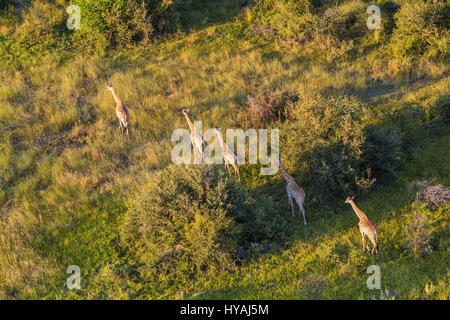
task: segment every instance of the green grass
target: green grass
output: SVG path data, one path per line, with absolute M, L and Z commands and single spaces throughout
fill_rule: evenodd
M 396 299 L 449 299 L 449 204 L 439 209 L 419 208 L 409 187 L 410 182 L 425 180 L 450 186 L 450 129 L 433 118 L 436 101 L 447 95 L 450 81 L 447 64 L 438 60 L 387 60 L 381 54 L 387 44 L 367 31 L 353 41 L 292 41 L 293 29 L 288 25 L 277 35 L 260 36 L 247 31 L 252 27 L 276 22 L 283 16 L 264 17 L 245 9 L 238 16 L 232 7 L 213 13 L 210 22 L 140 47 L 110 51 L 105 54 L 78 54 L 61 38 L 27 47 L 15 40 L 10 21 L 0 28 L 0 61 L 5 68 L 0 74 L 0 268 L 0 298 L 16 299 L 380 299 L 380 290 L 366 289 L 367 265 L 380 265 L 382 290 L 394 291 Z M 363 121 L 368 124 L 390 123 L 406 131 L 411 146 L 409 156 L 392 181 L 382 182 L 355 201 L 379 229 L 379 259 L 361 253 L 361 242 L 356 216 L 344 200 L 322 204 L 314 203 L 307 189 L 306 212 L 308 227 L 290 217 L 282 176 L 260 177 L 253 166 L 242 167 L 244 185 L 252 194 L 270 198 L 279 205 L 276 214 L 293 225 L 287 240 L 272 243 L 272 251 L 246 259 L 235 273 L 221 272 L 212 277 L 200 273 L 197 278 L 154 282 L 142 275 L 140 262 L 120 243 L 120 229 L 129 206 L 147 177 L 170 163 L 171 133 L 175 128 L 188 128 L 180 110 L 190 107 L 193 119 L 202 119 L 204 127 L 238 127 L 236 113 L 245 109 L 247 94 L 291 91 L 297 94 L 355 95 L 368 106 Z M 432 252 L 423 257 L 414 257 L 405 247 L 405 229 L 412 210 L 425 210 L 430 223 Z M 110 81 L 115 85 L 116 91 L 131 113 L 131 140 L 119 136 L 114 101 L 105 84 Z M 82 290 L 66 289 L 67 267 L 73 264 L 80 266 Z M 365 1 L 350 1 L 342 7 L 344 12 L 364 7 Z M 425 114 L 413 123 L 405 116 L 419 106 Z M 2 22 L 16 19 L 2 12 Z M 287 167 L 299 181 L 303 179 Z

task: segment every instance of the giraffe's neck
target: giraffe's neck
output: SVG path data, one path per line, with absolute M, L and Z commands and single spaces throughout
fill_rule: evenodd
M 117 104 L 122 104 L 121 101 L 115 92 L 114 89 L 111 88 L 111 91 L 115 101 L 116 101 Z
M 280 169 L 286 181 L 289 181 L 290 180 L 290 176 L 285 170 L 280 160 L 279 163 Z
M 192 132 L 193 130 L 194 132 L 195 128 L 192 122 L 187 114 L 188 113 L 184 113 L 185 116 L 189 126 Z
M 221 132 L 216 132 L 216 133 L 223 148 L 224 148 L 225 145 Z
M 355 213 L 358 217 L 360 221 L 362 220 L 366 220 L 367 218 L 367 216 L 357 207 L 353 201 L 350 202 L 350 203 Z

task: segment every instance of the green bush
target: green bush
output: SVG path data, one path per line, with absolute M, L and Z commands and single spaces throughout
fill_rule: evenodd
M 291 10 L 297 14 L 301 15 L 312 10 L 312 5 L 310 0 L 283 0 L 284 3 L 286 3 L 290 10 Z
M 421 1 L 407 2 L 402 4 L 400 9 L 395 15 L 395 21 L 396 27 L 394 30 L 392 40 L 392 47 L 394 55 L 399 56 L 418 56 L 423 55 L 431 57 L 448 56 L 450 36 L 448 31 L 449 19 L 449 11 L 446 4 L 440 2 L 436 3 L 432 3 Z
M 191 2 L 190 0 L 73 0 L 72 3 L 79 6 L 81 10 L 82 30 L 91 36 L 95 35 L 101 37 L 102 34 L 106 34 L 108 42 L 116 43 L 120 45 L 139 42 L 141 41 L 146 42 L 150 37 L 160 33 L 172 32 L 182 27 L 182 11 L 187 9 Z
M 438 98 L 435 108 L 436 112 L 436 116 L 440 121 L 446 125 L 450 125 L 450 94 L 448 94 L 442 96 Z
M 250 29 L 257 33 L 262 33 L 262 32 L 283 37 L 298 37 L 301 35 L 309 35 L 313 32 L 316 20 L 312 12 L 312 7 L 309 0 L 300 1 L 290 0 L 277 1 L 271 0 L 261 0 L 251 7 L 251 10 L 247 10 L 247 20 L 256 26 Z M 258 32 L 258 28 L 262 30 Z
M 191 0 L 152 0 L 148 2 L 150 2 L 151 18 L 152 24 L 157 31 L 161 33 L 173 32 L 180 28 L 184 26 L 183 16 L 187 11 L 193 1 Z
M 292 113 L 295 120 L 287 123 L 284 129 L 285 140 L 288 147 L 284 153 L 288 154 L 290 159 L 294 159 L 311 191 L 326 198 L 337 196 L 341 197 L 345 194 L 370 187 L 373 182 L 370 172 L 365 164 L 366 162 L 363 153 L 365 138 L 363 130 L 363 125 L 360 118 L 362 109 L 362 105 L 356 98 L 345 96 L 325 98 L 319 95 L 303 99 L 296 103 Z
M 397 174 L 397 170 L 404 161 L 406 157 L 406 152 L 404 149 L 404 144 L 403 139 L 404 133 L 398 129 L 393 127 L 385 127 L 371 127 L 367 128 L 367 137 L 364 152 L 365 156 L 368 161 L 368 166 L 373 169 L 373 174 L 378 177 L 388 174 L 394 176 Z
M 317 27 L 317 32 L 319 33 L 332 35 L 338 39 L 342 40 L 343 39 L 355 38 L 359 35 L 362 35 L 365 26 L 362 24 L 362 20 L 358 22 L 358 11 L 356 7 L 354 10 L 344 10 L 339 7 L 329 7 L 320 17 Z
M 47 0 L 42 0 L 38 1 L 33 1 L 27 9 L 23 11 L 22 16 L 23 20 L 16 30 L 16 35 L 19 39 L 27 41 L 27 45 L 39 40 L 44 41 L 55 40 L 59 35 L 58 33 L 64 30 L 67 30 L 65 26 L 66 16 L 64 5 L 59 2 L 57 3 Z
M 0 9 L 4 9 L 8 7 L 9 6 L 18 4 L 17 3 L 17 2 L 13 0 L 0 0 Z
M 409 223 L 405 227 L 406 239 L 405 244 L 407 248 L 413 255 L 418 256 L 423 256 L 433 251 L 430 245 L 431 235 L 431 231 L 430 224 L 427 217 L 426 213 L 422 210 L 414 210 L 411 214 L 409 218 Z
M 252 242 L 258 242 L 279 236 L 275 229 L 284 227 L 274 216 L 270 207 L 264 208 L 250 197 L 243 187 L 232 178 L 225 176 L 224 172 L 214 167 L 188 167 L 172 165 L 152 176 L 142 189 L 138 197 L 131 202 L 122 231 L 122 241 L 144 266 L 144 275 L 153 278 L 193 276 L 204 273 L 233 268 L 238 246 L 247 246 Z
M 269 94 L 262 94 L 248 95 L 246 101 L 247 108 L 242 110 L 238 113 L 237 120 L 238 124 L 246 128 L 259 128 L 278 121 L 282 121 L 286 120 L 287 108 L 299 98 L 295 95 L 288 91 L 284 91 L 280 93 L 276 92 Z
M 14 38 L 14 46 L 19 46 L 23 42 L 22 46 L 41 46 L 62 49 L 74 48 L 78 50 L 93 51 L 104 54 L 106 49 L 112 47 L 133 45 L 144 43 L 157 36 L 172 32 L 184 27 L 183 20 L 191 8 L 191 0 L 59 0 L 37 0 L 32 2 L 21 12 L 20 19 L 16 24 Z M 68 17 L 67 9 L 69 4 L 79 6 L 81 16 L 81 30 L 69 30 L 66 25 Z M 5 6 L 13 1 L 2 1 L 0 7 Z M 35 48 L 39 51 L 43 50 Z
M 352 267 L 356 269 L 358 271 L 366 270 L 368 266 L 369 259 L 367 255 L 362 252 L 361 247 L 357 247 L 359 248 L 351 248 L 348 256 L 348 264 Z M 362 243 L 358 245 L 362 245 Z
M 86 38 L 94 37 L 100 40 L 104 35 L 107 41 L 113 44 L 123 45 L 135 41 L 146 41 L 153 30 L 152 26 L 148 18 L 148 12 L 145 3 L 134 0 L 98 0 L 94 1 L 82 0 L 75 0 L 72 4 L 79 5 L 81 13 L 81 34 Z

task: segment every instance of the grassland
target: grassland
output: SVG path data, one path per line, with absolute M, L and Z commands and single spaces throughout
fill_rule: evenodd
M 449 299 L 449 204 L 434 209 L 416 201 L 412 183 L 425 180 L 433 184 L 450 185 L 450 127 L 439 118 L 438 108 L 448 109 L 450 80 L 447 60 L 420 56 L 402 58 L 391 56 L 388 36 L 365 28 L 365 1 L 344 1 L 340 7 L 342 13 L 355 12 L 357 19 L 348 39 L 339 41 L 324 34 L 312 39 L 298 36 L 303 17 L 295 19 L 280 5 L 267 15 L 249 6 L 235 8 L 233 0 L 217 8 L 205 1 L 205 9 L 199 17 L 209 16 L 206 22 L 147 44 L 97 53 L 79 53 L 61 37 L 23 49 L 15 31 L 17 18 L 7 12 L 1 13 L 0 46 L 2 68 L 0 75 L 0 298 L 8 299 L 410 299 Z M 194 119 L 202 119 L 204 127 L 232 128 L 240 126 L 237 115 L 247 111 L 246 96 L 261 93 L 293 92 L 300 98 L 317 94 L 325 96 L 354 95 L 364 106 L 363 121 L 365 126 L 390 124 L 399 127 L 405 135 L 406 157 L 393 175 L 382 177 L 369 191 L 359 194 L 356 203 L 379 229 L 379 259 L 362 253 L 357 218 L 344 202 L 346 194 L 334 201 L 315 202 L 307 189 L 306 211 L 308 227 L 289 215 L 282 176 L 260 177 L 254 166 L 246 165 L 241 168 L 244 187 L 254 196 L 268 198 L 276 204 L 275 215 L 289 226 L 282 241 L 271 240 L 271 250 L 266 253 L 256 253 L 243 261 L 234 270 L 152 281 L 142 271 L 142 264 L 122 241 L 122 227 L 128 211 L 143 185 L 157 172 L 170 165 L 171 133 L 175 128 L 188 128 L 180 110 L 190 108 Z M 414 255 L 406 248 L 409 236 L 406 231 L 415 210 L 426 214 L 431 248 L 426 255 Z M 106 87 L 110 80 L 131 114 L 130 140 L 119 135 L 114 102 Z M 82 290 L 67 290 L 67 267 L 73 264 L 81 267 Z M 373 264 L 380 266 L 382 290 L 368 290 L 366 267 Z M 294 160 L 286 159 L 286 167 L 300 183 L 305 181 Z M 284 128 L 282 121 L 273 121 L 266 126 Z M 281 140 L 281 150 L 287 151 L 293 147 Z

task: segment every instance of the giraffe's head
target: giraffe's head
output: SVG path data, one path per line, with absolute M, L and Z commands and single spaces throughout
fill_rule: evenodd
M 350 203 L 354 200 L 354 196 L 350 197 L 349 195 L 345 201 L 345 203 Z
M 107 89 L 111 91 L 112 91 L 112 87 L 113 89 L 112 84 L 113 83 L 109 83 L 107 86 Z
M 190 111 L 187 109 L 183 109 L 182 112 L 184 114 L 186 114 Z

